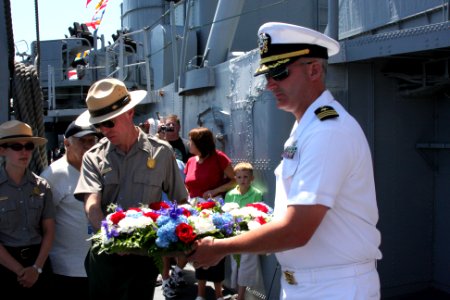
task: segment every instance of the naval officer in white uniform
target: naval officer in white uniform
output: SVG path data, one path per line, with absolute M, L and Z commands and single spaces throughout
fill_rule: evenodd
M 282 270 L 280 299 L 306 299 L 310 300 L 339 299 L 380 299 L 380 282 L 375 262 L 382 257 L 380 250 L 381 235 L 376 227 L 378 215 L 371 154 L 367 140 L 359 124 L 332 95 L 325 85 L 327 58 L 340 52 L 338 42 L 314 30 L 290 24 L 271 22 L 261 26 L 258 33 L 260 53 L 260 65 L 254 76 L 265 74 L 268 88 L 274 94 L 278 108 L 294 115 L 296 119 L 289 137 L 285 143 L 281 162 L 275 171 L 276 180 L 275 217 L 273 221 L 245 234 L 222 240 L 206 238 L 198 242 L 196 250 L 189 257 L 196 267 L 205 267 L 216 264 L 223 256 L 234 253 L 275 253 Z

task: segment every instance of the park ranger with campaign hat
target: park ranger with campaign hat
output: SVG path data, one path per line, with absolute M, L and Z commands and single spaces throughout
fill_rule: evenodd
M 112 78 L 107 78 L 95 82 L 89 89 L 86 100 L 87 110 L 76 121 L 77 125 L 94 124 L 104 137 L 84 154 L 80 177 L 74 194 L 77 199 L 84 200 L 84 206 L 89 222 L 96 232 L 100 229 L 102 221 L 108 212 L 107 207 L 111 204 L 116 204 L 125 210 L 129 208 L 160 201 L 163 192 L 168 196 L 169 200 L 181 202 L 187 200 L 187 191 L 179 171 L 173 150 L 169 144 L 156 138 L 150 136 L 133 123 L 134 109 L 146 96 L 146 92 L 142 90 L 129 91 L 122 81 Z M 151 257 L 132 254 L 125 255 L 97 253 L 91 248 L 86 260 L 86 270 L 89 282 L 89 295 L 91 299 L 152 299 L 159 270 Z
M 382 257 L 379 247 L 382 238 L 377 228 L 378 214 L 371 154 L 366 137 L 359 124 L 332 95 L 325 85 L 328 57 L 339 53 L 339 43 L 324 34 L 305 27 L 285 23 L 269 22 L 261 26 L 258 31 L 260 62 L 254 76 L 265 75 L 268 89 L 273 93 L 278 108 L 294 115 L 296 120 L 282 151 L 282 159 L 275 171 L 276 185 L 274 219 L 259 228 L 235 237 L 217 240 L 206 238 L 197 242 L 196 248 L 189 256 L 195 267 L 205 267 L 216 264 L 223 256 L 235 253 L 274 253 L 281 267 L 281 290 L 279 298 L 296 300 L 303 299 L 313 300 L 336 299 L 380 299 L 380 284 L 375 262 Z
M 28 124 L 18 120 L 10 120 L 0 124 L 0 157 L 2 161 L 0 165 L 0 277 L 2 298 L 28 299 L 39 298 L 48 298 L 53 278 L 51 265 L 48 259 L 48 254 L 54 241 L 55 227 L 55 208 L 52 201 L 52 193 L 49 183 L 29 168 L 34 149 L 47 143 L 47 139 L 33 134 L 33 129 Z

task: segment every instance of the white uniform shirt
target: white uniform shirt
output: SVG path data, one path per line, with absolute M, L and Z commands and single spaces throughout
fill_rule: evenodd
M 56 210 L 56 228 L 55 237 L 52 248 L 49 254 L 52 266 L 53 272 L 60 275 L 75 277 L 87 277 L 84 265 L 84 261 L 90 246 L 88 230 L 88 222 L 84 208 L 84 203 L 76 199 L 73 195 L 74 190 L 77 184 L 80 172 L 68 163 L 65 156 L 54 162 L 42 172 L 41 176 L 47 179 L 51 187 L 53 194 L 53 200 Z
M 373 260 L 382 258 L 379 248 L 381 238 L 376 226 L 378 218 L 371 154 L 365 135 L 356 120 L 334 99 L 329 91 L 325 91 L 306 111 L 299 123 L 295 123 L 290 136 L 284 146 L 284 158 L 275 171 L 276 179 L 275 214 L 276 218 L 282 218 L 288 205 L 308 205 L 321 204 L 330 207 L 322 222 L 310 240 L 305 246 L 275 254 L 281 266 L 288 266 L 295 269 L 313 268 L 342 265 Z M 333 107 L 340 116 L 322 121 L 315 114 L 315 109 L 325 105 Z

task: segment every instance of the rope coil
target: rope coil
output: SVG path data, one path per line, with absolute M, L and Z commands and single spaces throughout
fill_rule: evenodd
M 33 128 L 33 134 L 36 136 L 45 137 L 44 112 L 44 100 L 37 72 L 35 67 L 31 65 L 28 66 L 19 62 L 15 62 L 15 69 L 13 81 L 13 110 L 15 118 L 28 124 Z M 29 167 L 35 174 L 40 174 L 44 168 L 48 165 L 46 150 L 46 145 L 43 145 L 36 148 L 36 151 L 33 152 L 33 157 Z

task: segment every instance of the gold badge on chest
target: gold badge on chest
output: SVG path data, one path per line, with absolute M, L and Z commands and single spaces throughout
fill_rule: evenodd
M 147 160 L 147 166 L 150 170 L 151 169 L 155 168 L 156 162 L 157 161 L 153 158 L 149 157 Z

